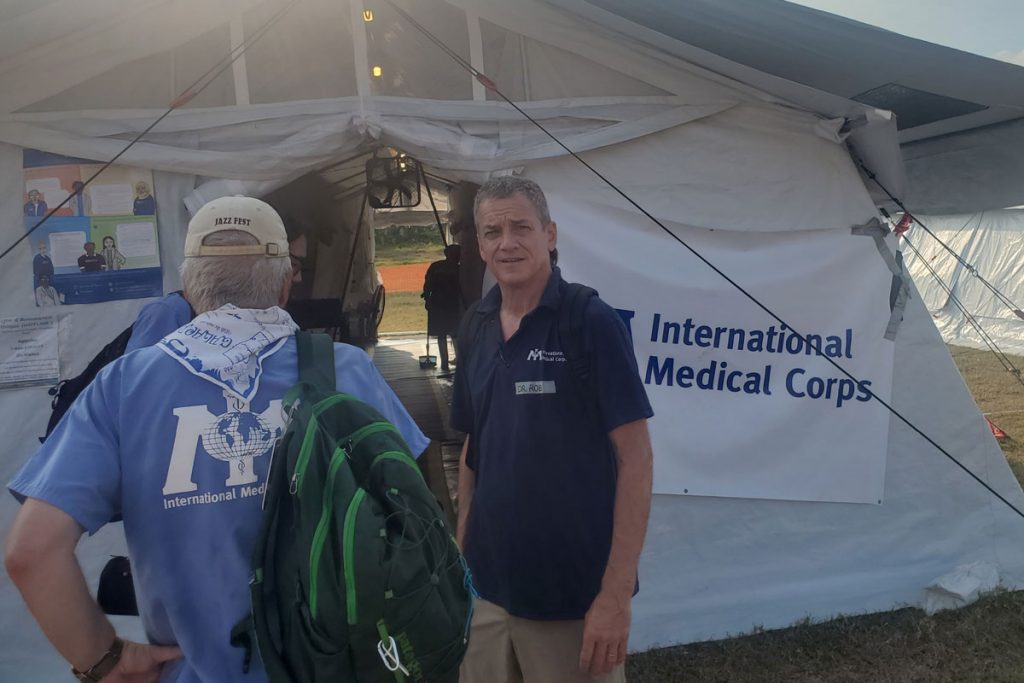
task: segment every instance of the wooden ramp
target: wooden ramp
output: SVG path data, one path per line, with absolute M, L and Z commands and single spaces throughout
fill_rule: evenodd
M 384 338 L 373 347 L 367 350 L 376 366 L 425 435 L 432 440 L 431 446 L 419 461 L 428 484 L 445 509 L 454 527 L 454 501 L 457 488 L 458 457 L 464 435 L 451 429 L 448 423 L 451 392 L 451 379 L 439 377 L 437 368 L 419 368 L 419 356 L 425 353 L 425 337 L 413 338 Z

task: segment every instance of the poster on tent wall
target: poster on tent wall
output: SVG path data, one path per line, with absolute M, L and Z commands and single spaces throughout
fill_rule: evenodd
M 882 503 L 890 415 L 867 391 L 889 401 L 892 386 L 893 343 L 883 338 L 891 316 L 889 301 L 892 276 L 872 238 L 836 231 L 755 234 L 689 229 L 683 235 L 687 242 L 793 327 L 782 326 L 656 226 L 624 213 L 596 212 L 552 198 L 550 212 L 559 225 L 559 250 L 565 278 L 591 284 L 619 311 L 631 331 L 639 370 L 656 415 L 650 423 L 655 456 L 654 493 L 806 501 Z M 832 359 L 859 381 L 850 380 L 827 361 Z M 798 330 L 822 352 L 816 354 L 792 329 Z
M 57 382 L 59 371 L 58 348 L 58 323 L 56 317 L 51 315 L 42 315 L 0 318 L 0 388 L 7 388 L 37 385 L 51 385 Z
M 99 163 L 25 149 L 23 210 L 25 226 L 32 246 L 32 277 L 35 306 L 42 307 L 103 302 L 112 300 L 162 296 L 162 277 L 158 249 L 157 226 L 152 173 L 144 169 L 115 165 L 107 169 L 80 192 L 84 181 L 102 167 Z M 57 207 L 72 194 L 71 200 L 41 225 L 37 226 L 53 207 Z

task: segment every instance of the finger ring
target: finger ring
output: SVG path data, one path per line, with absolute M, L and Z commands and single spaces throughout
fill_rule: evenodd
M 614 661 L 618 658 L 617 657 L 616 653 L 609 652 L 607 658 L 610 661 Z

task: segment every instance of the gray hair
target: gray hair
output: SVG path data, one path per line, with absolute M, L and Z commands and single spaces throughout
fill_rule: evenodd
M 261 255 L 221 256 L 185 257 L 181 267 L 181 276 L 184 290 L 190 303 L 197 314 L 216 309 L 229 303 L 241 308 L 256 309 L 266 309 L 278 305 L 282 289 L 292 276 L 290 258 L 268 258 Z M 224 230 L 207 236 L 203 245 L 218 246 L 258 244 L 257 239 L 248 233 L 236 230 Z
M 493 199 L 504 199 L 512 197 L 518 194 L 524 196 L 533 206 L 540 220 L 543 229 L 546 230 L 551 220 L 546 198 L 541 188 L 536 182 L 520 176 L 498 176 L 487 180 L 478 190 L 475 197 L 473 207 L 474 223 L 482 202 Z M 558 256 L 557 248 L 549 252 L 551 267 L 557 266 Z
M 545 229 L 551 220 L 545 195 L 539 185 L 533 181 L 519 176 L 499 176 L 487 180 L 477 191 L 474 202 L 473 211 L 475 219 L 483 202 L 492 199 L 506 199 L 518 194 L 523 195 L 534 207 L 542 225 Z

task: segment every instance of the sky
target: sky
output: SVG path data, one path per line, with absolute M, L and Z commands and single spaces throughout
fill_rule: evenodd
M 788 0 L 798 4 L 839 15 L 911 37 L 1024 66 L 1024 0 Z

